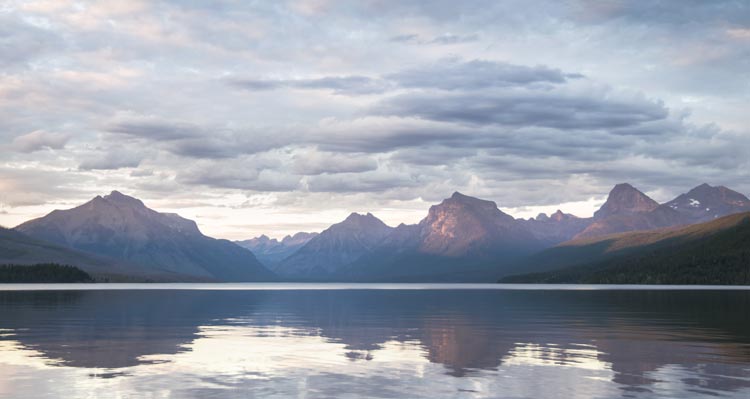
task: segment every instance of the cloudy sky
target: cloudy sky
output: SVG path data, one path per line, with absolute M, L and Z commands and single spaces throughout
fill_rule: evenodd
M 233 239 L 319 230 L 355 211 L 370 211 L 392 225 L 419 221 L 432 204 L 456 191 L 496 201 L 505 212 L 525 217 L 558 209 L 589 216 L 615 183 L 628 181 L 662 202 L 705 181 L 750 194 L 750 3 L 743 1 L 410 1 L 120 1 L 106 2 L 0 1 L 0 225 L 11 226 L 58 208 L 68 208 L 115 189 L 142 198 L 149 206 L 195 219 L 206 234 Z

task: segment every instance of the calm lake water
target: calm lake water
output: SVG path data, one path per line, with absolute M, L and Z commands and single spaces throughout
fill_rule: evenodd
M 671 289 L 605 290 L 577 285 L 561 291 L 538 287 L 395 285 L 234 285 L 67 286 L 65 290 L 49 290 L 52 286 L 0 286 L 0 398 L 219 398 L 272 397 L 315 398 L 338 397 L 425 398 L 555 398 L 750 397 L 750 290 L 679 290 Z

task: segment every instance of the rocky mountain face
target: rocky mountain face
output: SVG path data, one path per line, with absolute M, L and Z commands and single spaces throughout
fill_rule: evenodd
M 622 183 L 616 185 L 610 192 L 606 201 L 594 214 L 594 219 L 600 220 L 612 216 L 616 216 L 645 213 L 655 210 L 659 205 L 658 203 L 628 183 Z
M 252 251 L 258 260 L 268 267 L 274 267 L 279 263 L 291 255 L 303 246 L 313 238 L 319 234 L 317 233 L 300 232 L 293 235 L 287 235 L 282 240 L 272 239 L 265 235 L 260 236 L 252 239 L 240 241 L 236 241 L 237 244 Z
M 427 217 L 419 223 L 419 243 L 418 252 L 426 254 L 453 257 L 471 256 L 478 257 L 488 257 L 524 248 L 538 247 L 535 237 L 521 224 L 512 217 L 500 211 L 494 202 L 471 197 L 456 192 L 449 198 L 430 208 Z
M 675 210 L 665 205 L 661 205 L 629 184 L 623 183 L 615 186 L 611 191 L 606 201 L 599 210 L 595 212 L 592 222 L 581 232 L 574 237 L 575 239 L 602 236 L 617 233 L 641 230 L 647 230 L 679 225 L 687 223 L 686 218 Z
M 201 233 L 195 222 L 170 213 L 160 213 L 148 208 L 138 199 L 114 191 L 104 197 L 98 196 L 81 206 L 67 210 L 56 210 L 41 218 L 32 220 L 17 226 L 16 230 L 37 239 L 47 241 L 78 250 L 126 261 L 158 273 L 173 273 L 222 281 L 253 281 L 274 279 L 274 274 L 261 265 L 251 252 L 229 241 L 210 238 Z
M 560 210 L 549 216 L 543 213 L 539 214 L 536 218 L 525 219 L 519 219 L 519 222 L 529 230 L 535 238 L 541 242 L 546 246 L 552 246 L 562 242 L 568 241 L 584 230 L 591 222 L 593 218 L 582 218 L 569 214 L 564 213 Z
M 311 239 L 294 253 L 271 269 L 281 276 L 292 279 L 307 280 L 316 280 L 334 278 L 340 273 L 341 269 L 354 262 L 363 255 L 372 251 L 393 229 L 371 214 L 363 215 L 352 212 L 345 220 L 330 227 Z
M 750 201 L 746 196 L 722 186 L 711 186 L 704 183 L 666 203 L 665 205 L 686 217 L 690 223 L 695 223 L 707 221 L 731 214 L 750 211 Z

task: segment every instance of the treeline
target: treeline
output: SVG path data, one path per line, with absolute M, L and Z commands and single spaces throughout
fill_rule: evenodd
M 509 276 L 499 281 L 503 283 L 571 283 L 594 284 L 693 284 L 716 285 L 750 285 L 750 223 L 742 223 L 736 226 L 709 237 L 671 246 L 642 251 L 608 260 L 548 272 Z
M 598 264 L 576 267 L 551 272 L 509 276 L 499 281 L 504 283 L 599 284 L 685 284 L 708 285 L 750 285 L 750 253 L 736 255 L 720 256 L 708 259 L 698 257 L 682 262 L 672 259 L 665 261 L 658 257 L 651 258 L 647 257 L 631 258 L 610 261 Z
M 86 283 L 95 281 L 90 275 L 77 267 L 50 263 L 45 264 L 25 265 L 0 265 L 0 283 Z

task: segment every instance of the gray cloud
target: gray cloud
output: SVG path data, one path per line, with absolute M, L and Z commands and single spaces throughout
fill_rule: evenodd
M 397 42 L 395 43 L 404 42 L 412 42 L 416 41 L 419 37 L 419 35 L 415 34 L 399 34 L 401 35 L 396 35 L 391 37 L 389 40 L 391 42 Z
M 235 169 L 223 167 L 217 165 L 213 168 L 208 168 L 192 169 L 188 172 L 178 174 L 177 179 L 179 183 L 190 185 L 198 185 L 217 188 L 224 188 L 258 191 L 262 192 L 267 191 L 271 192 L 280 191 L 284 192 L 288 191 L 292 191 L 299 188 L 301 178 L 269 170 Z
M 111 132 L 158 141 L 168 141 L 201 137 L 205 135 L 205 132 L 197 126 L 186 123 L 166 121 L 162 120 L 145 118 L 141 119 L 136 118 L 131 120 L 115 121 L 104 128 Z
M 228 79 L 230 85 L 253 91 L 275 90 L 285 88 L 320 90 L 330 90 L 336 94 L 356 95 L 371 94 L 378 94 L 398 89 L 431 88 L 446 90 L 475 90 L 496 87 L 524 86 L 539 84 L 559 84 L 571 79 L 581 78 L 582 75 L 575 73 L 564 73 L 560 70 L 542 66 L 532 67 L 485 60 L 463 61 L 459 59 L 445 59 L 435 63 L 403 70 L 376 78 L 364 76 L 333 76 L 311 79 L 291 79 L 287 80 L 277 79 Z
M 139 166 L 144 157 L 145 154 L 118 150 L 111 151 L 96 155 L 83 161 L 79 166 L 79 170 L 114 170 L 124 168 L 134 168 Z
M 18 151 L 28 153 L 46 149 L 63 149 L 70 138 L 70 134 L 42 131 L 44 130 L 38 130 L 13 138 L 12 147 Z
M 477 34 L 463 35 L 459 35 L 448 33 L 436 37 L 428 43 L 443 44 L 459 44 L 464 43 L 475 42 L 479 40 L 479 36 Z
M 305 179 L 305 185 L 308 190 L 312 192 L 329 192 L 342 193 L 365 192 L 381 192 L 391 190 L 395 188 L 411 188 L 423 186 L 427 181 L 415 173 L 414 174 L 384 170 L 377 170 L 356 174 L 325 175 L 310 176 Z
M 412 116 L 435 121 L 467 123 L 477 125 L 536 126 L 566 129 L 583 129 L 620 128 L 636 126 L 642 123 L 661 120 L 667 117 L 668 111 L 661 103 L 642 100 L 600 98 L 583 95 L 573 95 L 555 92 L 497 92 L 493 93 L 482 93 L 439 95 L 432 93 L 410 93 L 386 99 L 372 110 L 374 114 L 408 117 Z
M 468 90 L 485 89 L 493 87 L 521 86 L 539 83 L 551 83 L 555 84 L 564 83 L 567 79 L 583 77 L 579 74 L 566 74 L 559 70 L 543 66 L 532 67 L 482 60 L 475 60 L 464 62 L 454 59 L 447 59 L 437 63 L 417 68 L 408 69 L 385 76 L 398 83 L 399 87 L 410 88 L 434 88 L 446 90 Z
M 667 27 L 689 30 L 691 25 L 698 25 L 696 16 L 701 16 L 705 21 L 715 23 L 720 21 L 743 26 L 750 26 L 750 12 L 745 4 L 729 0 L 720 0 L 708 2 L 697 0 L 688 0 L 677 3 L 666 2 L 646 3 L 624 1 L 600 2 L 584 0 L 578 1 L 579 9 L 572 15 L 582 21 L 594 23 L 616 22 L 626 24 L 651 25 L 655 24 Z
M 357 173 L 375 170 L 378 165 L 376 160 L 366 155 L 336 154 L 338 153 L 323 153 L 316 151 L 307 151 L 305 152 L 296 154 L 293 158 L 293 164 L 292 171 L 301 175 L 311 175 L 347 173 Z
M 467 147 L 434 145 L 425 145 L 420 147 L 419 151 L 414 151 L 408 148 L 402 148 L 395 151 L 389 159 L 399 163 L 403 163 L 415 165 L 438 166 L 442 166 L 449 162 L 454 162 L 461 159 L 475 157 L 480 150 L 474 146 Z
M 193 158 L 232 158 L 245 154 L 250 154 L 265 151 L 288 143 L 287 139 L 281 134 L 273 132 L 258 132 L 211 126 L 202 126 L 195 124 L 149 118 L 132 117 L 110 123 L 105 127 L 108 131 L 117 134 L 125 135 L 138 140 L 154 143 L 160 148 L 173 154 Z
M 231 85 L 254 91 L 271 90 L 285 88 L 319 90 L 330 90 L 335 94 L 358 95 L 375 94 L 382 93 L 388 89 L 388 83 L 382 80 L 371 78 L 364 76 L 328 76 L 323 78 L 305 79 L 275 80 L 245 80 L 237 79 L 229 81 Z
M 479 36 L 475 34 L 459 35 L 450 33 L 446 33 L 433 37 L 432 39 L 424 40 L 417 34 L 403 34 L 392 36 L 389 40 L 390 42 L 399 43 L 404 43 L 424 45 L 438 44 L 439 45 L 448 45 L 468 43 L 479 41 Z
M 207 137 L 199 137 L 171 142 L 166 144 L 163 148 L 174 154 L 190 158 L 211 158 L 215 159 L 232 158 L 245 153 L 249 153 L 258 152 L 251 142 L 248 147 L 248 143 L 240 140 L 235 140 L 230 137 L 212 137 L 207 135 Z
M 286 87 L 289 87 L 289 81 L 285 80 L 257 80 L 247 79 L 243 80 L 239 79 L 232 80 L 228 80 L 230 84 L 247 90 L 254 91 L 274 90 Z
M 155 172 L 153 170 L 147 169 L 142 169 L 144 170 L 138 169 L 134 169 L 136 170 L 131 171 L 130 176 L 133 177 L 147 177 L 154 176 Z
M 0 14 L 0 66 L 7 68 L 26 64 L 45 54 L 60 50 L 63 43 L 56 34 L 48 30 L 40 28 L 20 19 L 7 15 Z
M 448 145 L 456 147 L 461 147 L 475 145 L 472 138 L 483 134 L 483 132 L 473 131 L 466 127 L 411 118 L 391 118 L 367 117 L 354 120 L 337 121 L 323 124 L 315 129 L 309 136 L 322 149 L 328 151 L 353 152 L 386 153 L 401 148 L 409 148 L 433 144 Z
M 326 77 L 317 79 L 301 80 L 293 83 L 294 87 L 306 89 L 331 89 L 334 93 L 345 94 L 370 94 L 381 93 L 386 90 L 386 84 L 378 80 L 362 76 L 348 76 L 344 77 Z
M 178 197 L 184 202 L 216 203 L 213 216 L 203 219 L 216 233 L 230 216 L 220 207 L 238 198 L 289 214 L 358 207 L 375 212 L 384 208 L 422 215 L 428 201 L 436 201 L 457 190 L 492 199 L 505 206 L 548 205 L 605 195 L 612 184 L 625 180 L 665 197 L 705 181 L 750 193 L 750 142 L 747 81 L 750 77 L 750 5 L 737 1 L 641 2 L 539 1 L 400 1 L 384 7 L 378 2 L 340 4 L 334 0 L 310 8 L 291 3 L 241 2 L 219 6 L 185 2 L 109 4 L 9 3 L 0 14 L 0 126 L 3 202 L 13 203 L 10 215 L 32 215 L 24 206 L 60 200 L 77 201 L 105 187 L 157 198 Z

